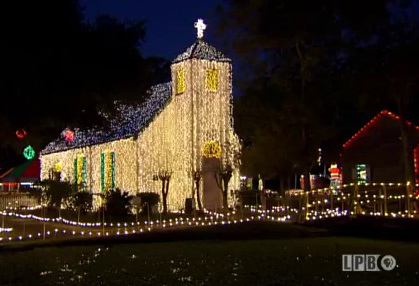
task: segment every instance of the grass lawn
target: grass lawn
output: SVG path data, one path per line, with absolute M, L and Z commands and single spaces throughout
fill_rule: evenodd
M 352 285 L 415 285 L 419 277 L 419 245 L 412 243 L 342 237 L 318 237 L 292 238 L 292 236 L 301 236 L 301 229 L 281 224 L 280 228 L 267 239 L 241 240 L 208 240 L 178 241 L 155 243 L 135 243 L 78 246 L 52 247 L 35 248 L 31 250 L 0 253 L 0 285 Z M 388 272 L 341 272 L 341 254 L 391 254 L 397 258 L 398 268 Z M 281 236 L 281 232 L 287 232 L 287 228 L 296 235 Z M 202 236 L 209 235 L 211 231 L 206 229 Z M 247 226 L 243 225 L 241 229 L 244 234 Z

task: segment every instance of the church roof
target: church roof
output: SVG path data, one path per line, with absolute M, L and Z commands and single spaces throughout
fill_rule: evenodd
M 74 141 L 68 142 L 62 137 L 50 142 L 41 152 L 42 155 L 58 152 L 70 149 L 83 147 L 112 141 L 137 135 L 160 113 L 170 100 L 172 88 L 171 82 L 155 85 L 149 91 L 149 97 L 142 105 L 138 106 L 127 105 L 116 102 L 117 116 L 111 117 L 102 113 L 100 115 L 107 119 L 109 127 L 105 130 L 97 128 L 93 128 L 84 130 L 74 129 Z
M 232 61 L 214 47 L 203 41 L 198 39 L 195 43 L 190 46 L 185 52 L 177 56 L 173 61 L 173 63 L 175 63 L 194 58 L 196 59 L 200 59 L 214 61 L 225 61 L 227 62 Z

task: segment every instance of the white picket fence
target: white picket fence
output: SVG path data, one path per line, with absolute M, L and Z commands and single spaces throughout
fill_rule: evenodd
M 0 193 L 0 210 L 3 210 L 7 208 L 23 207 L 28 208 L 37 206 L 38 204 L 37 200 L 33 198 L 30 198 L 27 193 Z

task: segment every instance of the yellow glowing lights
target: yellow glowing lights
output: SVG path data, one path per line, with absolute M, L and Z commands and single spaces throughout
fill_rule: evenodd
M 216 69 L 207 69 L 206 72 L 206 78 L 205 80 L 206 84 L 206 88 L 208 91 L 215 92 L 218 90 L 218 70 Z
M 79 155 L 77 158 L 77 171 L 76 169 L 77 175 L 77 183 L 78 185 L 82 184 L 86 184 L 86 175 L 85 177 L 86 169 L 86 160 L 84 155 Z
M 189 196 L 195 187 L 190 170 L 201 170 L 202 156 L 219 158 L 223 164 L 232 165 L 234 172 L 228 187 L 234 190 L 240 187 L 239 164 L 236 154 L 240 153 L 240 142 L 233 129 L 232 116 L 232 101 L 231 62 L 193 58 L 188 58 L 171 65 L 172 89 L 172 96 L 165 106 L 137 136 L 79 148 L 41 155 L 42 169 L 42 178 L 47 177 L 47 170 L 57 162 L 62 162 L 64 179 L 73 178 L 74 174 L 73 159 L 79 154 L 84 154 L 87 162 L 87 188 L 93 192 L 97 193 L 114 187 L 134 194 L 138 192 L 161 192 L 161 181 L 153 180 L 153 176 L 163 171 L 173 171 L 167 200 L 169 211 L 178 210 L 184 208 L 185 198 Z M 94 204 L 97 208 L 101 204 L 100 200 L 94 196 Z M 109 159 L 109 152 L 114 152 L 114 161 Z M 229 195 L 230 203 L 233 198 Z
M 115 153 L 113 152 L 105 152 L 107 153 L 102 153 L 101 157 L 102 162 L 101 165 L 102 173 L 101 177 L 102 185 L 102 190 L 108 191 L 109 190 L 113 190 L 115 186 Z
M 176 84 L 176 88 L 177 94 L 180 94 L 185 92 L 186 88 L 186 81 L 185 70 L 183 69 L 179 69 L 177 72 Z
M 56 172 L 61 172 L 62 170 L 63 164 L 60 162 L 59 162 L 55 164 L 54 168 Z
M 203 152 L 203 156 L 207 158 L 220 158 L 222 154 L 221 148 L 218 142 L 213 141 L 209 141 L 204 144 Z

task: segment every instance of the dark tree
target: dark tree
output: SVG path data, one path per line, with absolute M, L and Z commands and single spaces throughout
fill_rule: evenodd
M 127 215 L 131 214 L 131 201 L 133 197 L 133 196 L 128 194 L 130 193 L 126 191 L 121 191 L 121 190 L 117 188 L 116 190 L 111 190 L 106 193 L 105 200 L 105 205 L 107 214 L 111 216 L 111 217 L 120 218 L 126 217 Z
M 0 7 L 3 12 L 1 29 L 2 41 L 0 47 L 2 106 L 8 107 L 2 109 L 0 129 L 1 134 L 0 139 L 1 149 L 10 146 L 18 155 L 29 141 L 36 151 L 41 150 L 47 143 L 56 138 L 63 129 L 96 125 L 103 126 L 105 122 L 98 115 L 98 109 L 112 110 L 113 102 L 119 100 L 127 103 L 138 104 L 142 102 L 147 89 L 153 84 L 168 79 L 167 60 L 155 57 L 147 58 L 142 55 L 141 48 L 145 40 L 146 28 L 144 21 L 123 23 L 110 16 L 100 16 L 92 23 L 83 22 L 83 11 L 77 0 L 62 0 L 21 1 L 5 1 Z M 25 128 L 28 132 L 27 140 L 18 140 L 13 133 L 19 128 Z M 13 157 L 7 153 L 8 158 L 2 158 L 2 163 Z
M 167 214 L 167 198 L 169 190 L 169 185 L 171 177 L 173 172 L 165 170 L 161 170 L 158 174 L 158 179 L 161 180 L 162 184 L 162 196 L 163 210 L 163 214 Z
M 192 176 L 195 184 L 196 196 L 196 198 L 198 206 L 198 210 L 201 211 L 203 210 L 201 200 L 200 188 L 202 179 L 202 171 L 198 170 L 196 170 L 192 172 Z
M 347 93 L 338 87 L 342 82 L 342 72 L 347 66 L 349 47 L 369 42 L 384 24 L 388 24 L 391 14 L 387 4 L 399 1 L 383 1 L 375 0 L 367 5 L 360 1 L 281 1 L 267 0 L 246 1 L 230 0 L 224 8 L 220 8 L 220 30 L 235 55 L 240 58 L 243 65 L 240 69 L 242 78 L 240 87 L 243 91 L 243 97 L 262 98 L 258 108 L 259 116 L 254 117 L 254 124 L 249 125 L 247 134 L 242 137 L 247 141 L 249 150 L 256 148 L 253 154 L 260 154 L 260 150 L 272 145 L 271 140 L 285 140 L 283 146 L 276 145 L 281 160 L 283 156 L 281 149 L 306 177 L 304 189 L 310 189 L 308 176 L 311 169 L 317 161 L 318 149 L 338 133 L 339 112 L 345 105 Z M 294 140 L 293 144 L 287 144 L 285 136 L 290 137 Z M 288 117 L 285 121 L 278 120 L 283 113 Z M 266 110 L 270 112 L 277 110 L 279 114 L 266 114 Z M 273 130 L 261 132 L 264 128 Z M 272 166 L 266 169 L 274 170 Z
M 218 169 L 214 174 L 215 180 L 222 195 L 223 203 L 223 207 L 224 211 L 228 211 L 228 185 L 232 176 L 232 172 L 233 170 L 231 166 L 230 165 L 224 166 L 220 165 Z

